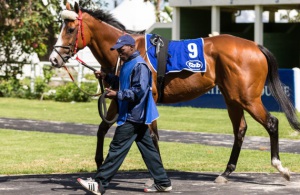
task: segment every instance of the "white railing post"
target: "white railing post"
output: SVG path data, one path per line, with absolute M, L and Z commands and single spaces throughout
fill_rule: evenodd
M 298 112 L 300 112 L 300 69 L 296 67 L 294 69 L 293 67 L 294 75 L 294 85 L 295 93 L 294 91 L 295 103 L 295 107 Z
M 31 64 L 31 72 L 30 81 L 30 85 L 31 93 L 34 93 L 35 91 L 34 85 L 35 77 L 35 64 L 31 63 L 30 66 Z
M 80 88 L 81 84 L 83 77 L 83 69 L 81 65 L 80 64 L 79 62 L 78 65 L 78 76 L 77 81 L 78 79 L 77 83 L 78 81 L 78 85 Z

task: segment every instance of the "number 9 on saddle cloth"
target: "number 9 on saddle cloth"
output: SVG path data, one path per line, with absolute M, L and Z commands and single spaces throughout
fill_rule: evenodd
M 206 63 L 204 58 L 203 47 L 203 38 L 194 39 L 190 39 L 174 41 L 170 41 L 156 34 L 145 34 L 146 46 L 146 53 L 151 65 L 153 69 L 157 71 L 157 80 L 158 98 L 158 102 L 161 102 L 162 97 L 163 93 L 164 79 L 165 74 L 175 72 L 179 72 L 183 70 L 187 70 L 193 72 L 206 72 Z

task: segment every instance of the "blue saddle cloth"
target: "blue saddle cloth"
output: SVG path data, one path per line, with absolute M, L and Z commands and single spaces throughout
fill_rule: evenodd
M 173 40 L 169 42 L 169 46 L 168 51 L 169 56 L 167 61 L 166 74 L 173 72 L 179 72 L 183 70 L 187 70 L 193 72 L 206 72 L 206 63 L 204 58 L 203 47 L 203 41 L 202 37 L 197 39 L 190 39 L 175 41 Z M 150 42 L 150 38 L 153 34 L 145 34 L 146 48 L 146 53 L 152 67 L 157 71 L 157 59 L 155 55 L 155 46 Z

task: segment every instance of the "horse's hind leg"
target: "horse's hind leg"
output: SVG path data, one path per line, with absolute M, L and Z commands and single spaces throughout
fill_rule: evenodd
M 290 174 L 288 169 L 283 167 L 281 163 L 279 155 L 278 126 L 278 119 L 267 112 L 265 108 L 262 104 L 261 100 L 260 100 L 253 103 L 247 108 L 247 109 L 249 113 L 254 119 L 264 126 L 268 133 L 270 138 L 271 150 L 271 162 L 272 166 L 276 168 L 286 180 L 290 181 Z
M 225 170 L 215 181 L 217 183 L 223 183 L 227 182 L 227 178 L 236 168 L 237 163 L 241 149 L 246 132 L 247 128 L 247 125 L 244 116 L 243 109 L 242 109 L 236 105 L 227 103 L 229 117 L 230 117 L 233 126 L 234 136 L 234 142 L 229 160 L 227 166 Z
M 276 168 L 286 180 L 290 181 L 290 174 L 288 169 L 283 167 L 280 160 L 279 153 L 279 144 L 278 137 L 279 139 L 278 132 L 278 119 L 270 114 L 265 108 L 262 103 L 260 99 L 256 101 L 255 101 L 247 107 L 246 108 L 246 109 L 253 118 L 258 122 L 264 126 L 268 133 L 270 138 L 271 150 L 271 162 L 272 166 Z
M 272 166 L 276 168 L 286 180 L 290 181 L 290 174 L 288 169 L 283 167 L 281 163 L 279 155 L 278 132 L 278 119 L 270 114 L 269 113 L 267 120 L 267 126 L 265 127 L 270 137 L 271 151 L 271 160 Z

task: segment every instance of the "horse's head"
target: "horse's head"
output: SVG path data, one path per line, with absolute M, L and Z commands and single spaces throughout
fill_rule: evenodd
M 61 18 L 63 19 L 63 23 L 61 31 L 58 39 L 50 56 L 49 60 L 52 64 L 52 66 L 56 67 L 60 67 L 64 65 L 68 60 L 70 58 L 79 50 L 85 47 L 86 46 L 86 42 L 88 37 L 84 36 L 82 18 L 82 13 L 79 8 L 79 6 L 76 1 L 74 8 L 72 11 L 69 3 L 66 4 L 66 10 L 63 10 L 61 14 Z

